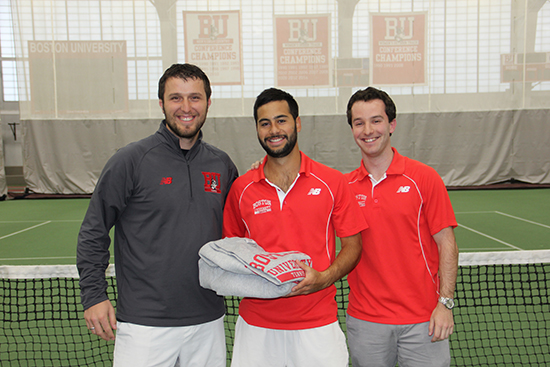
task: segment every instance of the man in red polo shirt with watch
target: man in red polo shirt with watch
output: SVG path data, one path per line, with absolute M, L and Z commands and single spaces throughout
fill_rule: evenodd
M 347 315 L 347 332 L 353 366 L 418 366 L 450 366 L 449 338 L 454 326 L 452 308 L 458 265 L 458 252 L 453 229 L 457 224 L 448 194 L 442 180 L 435 170 L 424 164 L 400 155 L 391 145 L 390 137 L 396 127 L 396 108 L 391 98 L 383 91 L 371 87 L 355 93 L 348 102 L 347 116 L 355 141 L 361 150 L 362 162 L 360 167 L 346 176 L 370 228 L 362 232 L 363 252 L 360 262 L 348 277 L 350 291 Z
M 274 299 L 245 298 L 240 302 L 231 367 L 288 366 L 343 367 L 348 365 L 349 358 L 344 335 L 338 324 L 334 282 L 349 273 L 358 262 L 361 251 L 361 231 L 368 227 L 343 174 L 312 160 L 299 150 L 296 138 L 301 126 L 297 103 L 291 95 L 279 89 L 272 88 L 264 91 L 257 97 L 254 107 L 254 114 L 258 139 L 267 154 L 259 168 L 248 172 L 234 182 L 227 199 L 224 211 L 223 237 L 251 237 L 267 252 L 299 251 L 311 256 L 312 267 L 298 261 L 299 267 L 305 271 L 306 277 L 285 297 Z M 341 251 L 336 255 L 335 234 L 341 238 Z

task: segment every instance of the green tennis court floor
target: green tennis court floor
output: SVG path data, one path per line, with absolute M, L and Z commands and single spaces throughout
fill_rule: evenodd
M 455 232 L 460 251 L 465 252 L 496 251 L 516 251 L 550 249 L 550 188 L 539 189 L 473 190 L 455 190 L 449 192 L 459 225 Z M 0 265 L 31 265 L 74 264 L 78 231 L 88 206 L 89 199 L 37 199 L 9 200 L 0 202 Z
M 457 284 L 457 298 L 460 304 L 455 313 L 456 332 L 451 339 L 452 366 L 526 365 L 548 365 L 548 316 L 550 312 L 547 299 L 548 279 L 548 264 L 531 265 L 526 266 L 464 267 L 459 273 Z M 550 231 L 550 189 L 523 189 L 519 190 L 473 190 L 449 191 L 459 226 L 455 232 L 461 252 L 498 251 L 514 251 L 550 249 L 548 238 Z M 113 345 L 91 337 L 81 318 L 82 311 L 78 298 L 78 285 L 76 280 L 68 280 L 72 284 L 50 285 L 48 279 L 42 308 L 53 316 L 51 288 L 62 289 L 70 295 L 66 297 L 70 306 L 70 318 L 65 308 L 61 308 L 57 319 L 24 315 L 25 322 L 19 322 L 19 313 L 12 316 L 16 322 L 4 322 L 5 335 L 0 335 L 0 361 L 22 358 L 20 365 L 60 365 L 93 365 L 87 361 L 102 360 L 96 365 L 110 365 Z M 77 235 L 90 199 L 27 199 L 0 202 L 0 265 L 31 265 L 74 264 Z M 19 306 L 4 309 L 19 312 L 27 303 L 33 308 L 41 294 L 33 284 L 27 300 L 21 285 L 9 286 L 19 291 L 5 293 L 13 298 L 12 303 Z M 230 297 L 226 320 L 226 333 L 228 340 L 228 362 L 234 333 L 234 323 L 238 310 L 237 301 Z M 345 330 L 344 316 L 349 288 L 342 287 L 338 297 L 340 326 Z M 67 339 L 55 331 L 61 329 L 67 334 Z M 51 356 L 55 362 L 41 361 Z M 16 280 L 17 284 L 32 281 Z M 74 347 L 78 352 L 66 352 Z

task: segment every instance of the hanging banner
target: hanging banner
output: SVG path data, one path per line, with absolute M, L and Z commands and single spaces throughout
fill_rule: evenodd
M 315 15 L 285 15 L 275 16 L 275 47 L 276 85 L 281 86 L 303 87 L 308 86 L 330 86 L 331 59 L 330 14 L 317 14 Z
M 427 85 L 426 74 L 427 61 L 426 56 L 426 39 L 427 35 L 426 24 L 427 12 L 416 12 L 412 13 L 379 13 L 370 15 L 371 35 L 370 75 L 372 84 L 379 85 Z
M 550 52 L 536 52 L 524 54 L 522 53 L 501 54 L 501 83 L 520 82 L 533 82 L 550 81 Z
M 185 55 L 186 62 L 199 66 L 207 75 L 213 85 L 233 85 L 242 83 L 242 50 L 240 18 L 240 11 L 183 11 L 184 25 Z
M 125 112 L 128 108 L 128 85 L 127 54 L 126 41 L 64 41 L 37 40 L 28 42 L 29 65 L 31 94 L 31 106 L 33 114 L 54 114 L 61 115 L 68 114 Z

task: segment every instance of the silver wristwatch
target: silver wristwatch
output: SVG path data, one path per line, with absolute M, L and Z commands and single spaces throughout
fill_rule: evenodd
M 438 300 L 438 302 L 442 303 L 447 309 L 452 310 L 455 305 L 454 299 L 452 298 L 440 297 Z

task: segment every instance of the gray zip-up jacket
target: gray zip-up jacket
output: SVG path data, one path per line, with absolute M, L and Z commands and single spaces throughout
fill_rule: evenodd
M 168 130 L 163 121 L 155 134 L 122 148 L 109 159 L 100 176 L 79 233 L 77 251 L 77 265 L 80 275 L 81 301 L 85 309 L 107 299 L 105 273 L 109 261 L 110 229 L 115 226 L 114 246 L 116 277 L 118 294 L 117 305 L 117 320 L 151 326 L 183 326 L 199 324 L 217 319 L 225 313 L 223 298 L 199 286 L 198 251 L 206 242 L 221 239 L 223 206 L 231 184 L 238 175 L 237 169 L 227 154 L 217 148 L 202 141 L 202 131 L 194 147 L 185 156 L 180 148 L 178 138 Z

